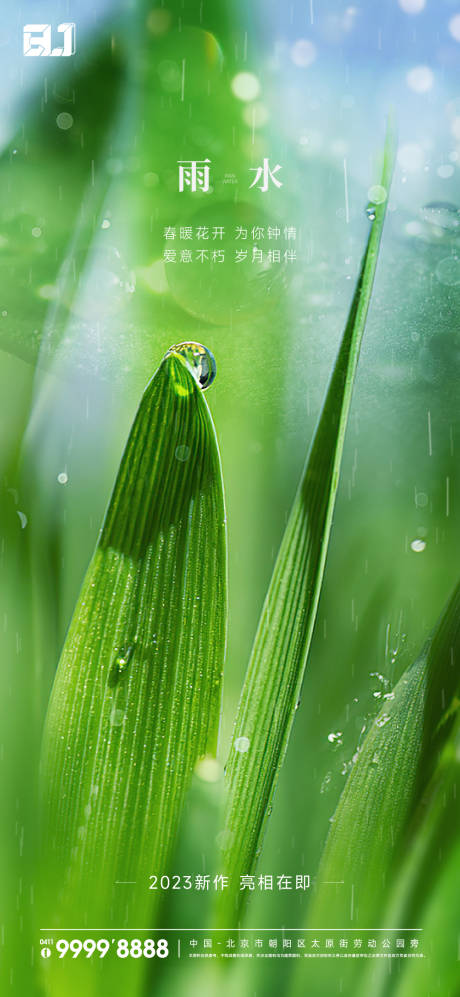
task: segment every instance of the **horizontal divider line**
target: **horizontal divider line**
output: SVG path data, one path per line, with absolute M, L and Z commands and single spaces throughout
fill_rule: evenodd
M 200 928 L 196 927 L 174 928 L 116 928 L 112 927 L 104 928 L 63 928 L 49 927 L 39 929 L 40 932 L 62 932 L 77 931 L 89 933 L 96 932 L 150 932 L 154 933 L 165 932 L 186 932 L 195 933 L 199 931 L 212 934 L 218 931 L 223 932 L 260 932 L 292 931 L 305 933 L 332 932 L 351 932 L 355 933 L 374 932 L 422 932 L 423 928 L 316 928 L 294 928 L 287 927 L 265 928 Z

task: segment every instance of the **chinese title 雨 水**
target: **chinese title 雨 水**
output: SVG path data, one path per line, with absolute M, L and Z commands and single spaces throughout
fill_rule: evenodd
M 191 192 L 201 191 L 205 193 L 210 191 L 210 159 L 200 161 L 186 160 L 178 161 L 179 171 L 179 193 L 187 189 Z M 276 175 L 282 168 L 279 164 L 270 169 L 269 158 L 264 158 L 262 166 L 251 168 L 249 171 L 256 174 L 248 189 L 258 188 L 263 193 L 268 191 L 270 183 L 279 189 L 283 185 Z

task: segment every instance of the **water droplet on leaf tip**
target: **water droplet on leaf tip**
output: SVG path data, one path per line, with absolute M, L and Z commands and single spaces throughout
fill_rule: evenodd
M 236 739 L 234 743 L 235 750 L 240 753 L 246 753 L 250 746 L 250 739 L 244 736 L 241 736 Z
M 202 390 L 206 390 L 212 383 L 216 375 L 216 362 L 212 352 L 198 342 L 185 342 L 173 346 L 166 352 L 165 357 L 175 354 L 180 355 L 185 361 L 188 368 Z

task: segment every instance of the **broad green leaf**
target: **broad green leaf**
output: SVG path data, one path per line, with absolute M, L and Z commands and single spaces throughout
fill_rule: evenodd
M 386 209 L 386 199 L 373 206 L 371 228 L 345 330 L 318 425 L 282 542 L 262 612 L 238 709 L 227 769 L 228 801 L 222 838 L 223 865 L 231 879 L 231 886 L 221 904 L 221 919 L 227 925 L 237 917 L 245 895 L 239 889 L 239 877 L 252 871 L 259 852 L 279 772 L 285 755 L 303 679 L 316 616 L 331 529 L 346 427 L 362 337 L 371 297 Z M 393 156 L 393 142 L 389 131 L 385 152 L 381 183 L 388 195 L 391 179 Z
M 166 872 L 191 774 L 199 757 L 215 751 L 219 718 L 226 626 L 226 556 L 224 507 L 220 463 L 212 420 L 199 386 L 178 354 L 166 357 L 144 393 L 125 450 L 101 534 L 81 591 L 62 654 L 46 718 L 41 775 L 44 809 L 46 896 L 44 916 L 55 926 L 85 925 L 97 927 L 150 924 L 156 893 L 149 891 L 149 876 Z
M 410 824 L 415 819 L 422 796 L 427 790 L 442 748 L 451 730 L 455 712 L 450 708 L 459 686 L 460 626 L 460 586 L 458 586 L 435 629 L 418 658 L 402 676 L 375 719 L 358 755 L 335 812 L 318 873 L 317 897 L 310 911 L 309 922 L 314 927 L 329 926 L 345 927 L 351 922 L 354 927 L 376 927 L 374 920 L 380 921 L 385 912 L 385 896 L 405 849 L 411 841 Z M 343 883 L 334 889 L 329 883 Z

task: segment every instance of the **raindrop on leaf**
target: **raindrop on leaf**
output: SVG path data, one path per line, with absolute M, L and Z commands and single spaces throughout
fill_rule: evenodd
M 110 716 L 110 722 L 112 726 L 120 726 L 123 722 L 125 714 L 123 710 L 117 709 L 113 709 Z
M 126 672 L 132 657 L 134 649 L 133 645 L 129 645 L 120 650 L 117 654 L 115 658 L 114 664 L 109 676 L 108 683 L 111 687 L 116 686 L 122 675 Z
M 249 738 L 243 736 L 236 739 L 234 745 L 236 751 L 240 753 L 246 753 L 250 746 L 250 742 Z

